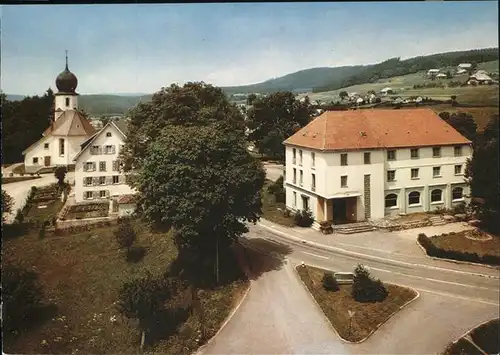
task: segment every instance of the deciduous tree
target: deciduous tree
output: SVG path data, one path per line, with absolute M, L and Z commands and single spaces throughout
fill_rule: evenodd
M 476 201 L 478 197 L 481 202 L 472 204 L 482 222 L 484 227 L 496 233 L 500 232 L 499 222 L 500 216 L 499 204 L 500 202 L 499 191 L 500 187 L 498 181 L 499 169 L 498 165 L 499 161 L 498 153 L 499 149 L 499 120 L 498 115 L 494 115 L 490 121 L 482 134 L 479 135 L 476 141 L 472 158 L 468 161 L 466 171 L 466 177 L 471 189 L 471 195 Z
M 277 92 L 264 97 L 258 98 L 253 102 L 253 106 L 248 112 L 247 124 L 251 132 L 247 138 L 254 143 L 261 153 L 273 156 L 280 159 L 284 159 L 284 151 L 283 141 L 310 122 L 313 112 L 313 110 L 307 97 L 303 102 L 299 101 L 292 92 Z
M 440 112 L 439 116 L 464 136 L 473 142 L 476 138 L 477 134 L 477 124 L 473 118 L 471 114 L 463 112 L 453 113 L 451 115 L 447 112 Z
M 340 99 L 343 100 L 348 97 L 348 93 L 345 91 L 341 91 L 339 94 Z
M 5 218 L 4 214 L 8 214 L 12 212 L 13 205 L 13 201 L 14 202 L 12 198 L 8 193 L 3 190 L 2 191 L 2 224 L 5 220 Z

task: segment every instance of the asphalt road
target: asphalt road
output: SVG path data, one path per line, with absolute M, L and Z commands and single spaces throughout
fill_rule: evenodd
M 431 268 L 406 264 L 388 259 L 374 259 L 334 253 L 299 243 L 293 243 L 258 225 L 252 225 L 249 232 L 242 241 L 255 249 L 260 250 L 271 259 L 252 283 L 252 287 L 244 302 L 223 330 L 201 353 L 208 354 L 407 354 L 422 354 L 441 353 L 449 343 L 480 323 L 499 316 L 499 293 L 500 285 L 498 270 L 486 270 L 487 277 L 478 275 L 476 268 L 470 272 L 446 267 Z M 300 282 L 293 269 L 303 261 L 307 264 L 336 271 L 352 271 L 357 264 L 361 263 L 368 267 L 373 275 L 384 281 L 415 288 L 420 294 L 419 298 L 392 318 L 366 341 L 360 344 L 348 344 L 342 341 L 331 328 Z
M 6 222 L 10 223 L 14 220 L 17 209 L 22 208 L 24 205 L 29 194 L 31 187 L 35 186 L 39 187 L 48 185 L 53 183 L 57 181 L 53 174 L 45 174 L 40 178 L 31 180 L 23 181 L 7 184 L 2 185 L 2 189 L 4 190 L 13 198 L 14 202 L 12 210 L 13 211 L 10 215 L 6 216 Z M 74 172 L 68 172 L 65 179 L 71 183 L 74 181 Z

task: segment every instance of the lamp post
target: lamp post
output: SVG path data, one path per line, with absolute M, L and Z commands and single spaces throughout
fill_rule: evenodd
M 355 311 L 348 310 L 349 322 L 349 336 L 353 335 L 352 334 L 352 319 L 355 313 Z

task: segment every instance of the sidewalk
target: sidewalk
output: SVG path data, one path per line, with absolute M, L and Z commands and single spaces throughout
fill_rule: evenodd
M 259 224 L 271 232 L 275 232 L 279 237 L 286 238 L 286 236 L 293 238 L 298 238 L 307 242 L 316 243 L 327 249 L 331 247 L 351 252 L 407 263 L 424 265 L 428 266 L 489 275 L 496 277 L 500 276 L 500 270 L 477 265 L 462 264 L 428 258 L 417 244 L 418 233 L 424 233 L 429 236 L 445 233 L 462 231 L 473 228 L 464 223 L 452 223 L 442 226 L 435 226 L 391 232 L 377 230 L 369 232 L 348 235 L 340 234 L 333 234 L 325 235 L 311 228 L 289 227 L 282 226 L 261 218 Z

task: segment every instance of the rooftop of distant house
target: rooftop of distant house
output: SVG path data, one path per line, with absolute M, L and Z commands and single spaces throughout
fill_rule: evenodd
M 470 144 L 471 142 L 438 116 L 434 111 L 428 108 L 419 108 L 417 109 L 369 109 L 342 111 L 327 111 L 318 117 L 286 140 L 283 144 L 320 150 L 349 150 L 436 146 Z

